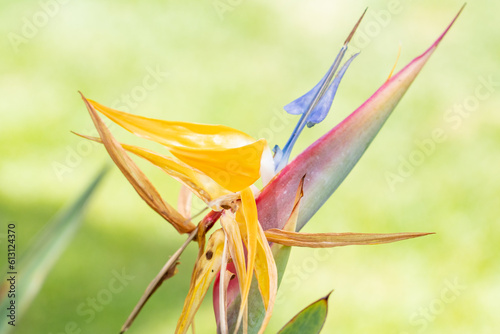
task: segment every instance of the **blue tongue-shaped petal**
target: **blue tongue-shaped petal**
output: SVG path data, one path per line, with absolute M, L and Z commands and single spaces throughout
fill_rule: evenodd
M 337 90 L 342 79 L 350 64 L 359 53 L 355 54 L 349 58 L 336 75 L 335 74 L 343 57 L 347 50 L 347 45 L 344 45 L 329 70 L 317 85 L 307 93 L 283 107 L 288 113 L 296 115 L 302 115 L 291 136 L 282 151 L 276 144 L 274 150 L 274 160 L 277 172 L 283 168 L 287 164 L 294 144 L 300 134 L 307 124 L 308 127 L 311 127 L 325 119 L 330 109 Z
M 300 119 L 282 150 L 277 146 L 274 149 L 274 154 L 275 172 L 278 172 L 287 165 L 292 149 L 298 137 L 306 125 L 311 127 L 320 122 L 325 118 L 330 108 L 337 89 L 344 74 L 350 64 L 357 55 L 353 55 L 344 65 L 336 76 L 335 75 L 346 52 L 350 41 L 366 12 L 366 9 L 354 27 L 344 43 L 334 62 L 327 73 L 313 89 L 304 95 L 290 103 L 284 107 L 287 112 L 291 114 L 302 115 Z
M 337 61 L 339 54 L 336 59 L 334 63 L 329 69 L 328 71 L 316 86 L 315 86 L 308 92 L 302 96 L 291 102 L 285 106 L 284 105 L 284 110 L 288 113 L 294 115 L 300 115 L 306 112 L 308 108 L 312 103 L 315 97 L 319 92 L 321 88 L 325 83 L 325 81 L 332 70 L 334 65 Z M 314 113 L 318 108 L 317 106 L 313 112 Z
M 326 117 L 330 109 L 339 85 L 347 69 L 351 63 L 354 59 L 359 53 L 357 53 L 352 56 L 349 59 L 342 67 L 330 85 L 328 89 L 308 118 L 307 121 L 307 125 L 309 128 L 313 126 L 318 123 L 322 122 Z
M 309 128 L 310 127 L 324 120 L 330 108 L 341 80 L 348 67 L 354 59 L 359 53 L 357 53 L 348 60 L 340 70 L 319 102 L 312 112 L 310 114 L 307 120 Z M 315 86 L 308 92 L 302 96 L 288 104 L 284 108 L 289 114 L 298 115 L 305 113 L 314 100 L 321 88 L 325 83 L 325 81 L 333 69 L 333 67 L 338 61 L 338 57 L 341 56 L 342 51 L 335 60 L 334 64 L 330 67 L 328 71 L 316 86 Z M 309 125 L 310 123 L 314 124 Z

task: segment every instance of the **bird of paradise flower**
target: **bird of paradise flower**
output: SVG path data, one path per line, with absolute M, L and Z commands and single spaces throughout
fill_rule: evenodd
M 460 13 L 462 9 L 431 47 L 396 74 L 392 76 L 364 103 L 342 122 L 314 143 L 289 163 L 292 149 L 298 137 L 306 126 L 311 127 L 323 120 L 329 111 L 341 79 L 357 54 L 353 55 L 340 67 L 351 39 L 364 15 L 358 20 L 327 73 L 313 89 L 284 108 L 288 113 L 302 115 L 290 138 L 281 150 L 277 145 L 271 152 L 265 139 L 256 140 L 243 132 L 221 125 L 209 125 L 152 119 L 114 110 L 82 96 L 91 117 L 99 133 L 99 138 L 79 135 L 103 144 L 114 162 L 146 203 L 171 224 L 180 233 L 189 235 L 186 241 L 165 265 L 148 287 L 122 329 L 122 333 L 128 329 L 144 304 L 161 283 L 176 274 L 179 256 L 192 240 L 198 242 L 199 252 L 192 274 L 190 286 L 175 332 L 184 334 L 193 323 L 194 316 L 214 279 L 214 306 L 218 332 L 263 333 L 271 317 L 280 279 L 286 265 L 291 246 L 315 248 L 388 243 L 426 235 L 430 233 L 403 233 L 381 234 L 355 233 L 304 233 L 298 232 L 337 188 L 357 162 Z M 177 210 L 164 201 L 153 185 L 129 156 L 127 151 L 149 161 L 183 184 Z M 99 116 L 98 112 L 137 136 L 162 144 L 173 156 L 167 156 L 144 148 L 118 143 Z M 197 225 L 193 224 L 190 209 L 191 193 L 199 197 L 211 210 Z M 219 219 L 221 226 L 206 239 L 207 234 Z M 264 187 L 260 191 L 253 185 L 261 177 Z M 248 302 L 257 295 L 261 305 Z

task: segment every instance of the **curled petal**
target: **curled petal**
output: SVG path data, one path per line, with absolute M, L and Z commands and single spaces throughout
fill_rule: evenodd
M 226 211 L 221 217 L 220 221 L 223 229 L 228 239 L 228 243 L 230 254 L 234 264 L 236 271 L 239 283 L 240 291 L 245 290 L 243 285 L 246 279 L 246 272 L 245 255 L 242 238 L 238 225 L 233 214 Z
M 226 189 L 235 192 L 251 185 L 260 177 L 260 167 L 264 149 L 268 145 L 264 139 L 256 140 L 242 132 L 222 125 L 208 125 L 193 123 L 160 120 L 133 115 L 106 107 L 94 101 L 88 100 L 92 106 L 114 122 L 136 135 L 159 143 L 167 147 L 173 155 L 185 163 L 199 170 L 210 177 Z
M 227 319 L 226 295 L 227 287 L 228 287 L 230 279 L 233 275 L 230 271 L 227 270 L 228 254 L 227 255 L 228 243 L 228 239 L 226 233 L 225 235 L 224 246 L 223 250 L 222 259 L 222 263 L 220 271 L 219 288 L 219 300 L 221 301 L 219 305 L 220 306 L 219 311 L 221 321 L 220 324 L 221 334 L 228 334 Z
M 217 273 L 221 268 L 224 245 L 224 232 L 220 229 L 214 232 L 210 237 L 203 253 L 196 262 L 191 280 L 190 289 L 185 301 L 181 316 L 178 321 L 175 333 L 178 334 L 185 334 L 192 322 L 195 314 L 208 290 Z
M 239 226 L 233 213 L 229 211 L 225 211 L 220 220 L 223 229 L 227 237 L 227 241 L 233 264 L 237 277 L 239 292 L 241 295 L 246 288 L 245 283 L 247 280 L 247 276 L 245 254 L 245 250 L 243 244 L 243 238 Z M 241 324 L 242 317 L 243 317 L 243 325 L 246 329 L 246 319 L 248 298 L 243 300 L 242 300 L 237 317 L 237 327 L 235 329 L 236 332 Z M 231 296 L 235 296 L 238 292 L 238 288 L 234 285 L 229 287 L 232 291 Z M 221 316 L 216 313 L 217 323 L 222 332 L 223 324 L 220 324 L 221 320 Z M 234 301 L 234 297 L 230 300 L 228 297 L 226 306 Z M 220 296 L 219 296 L 217 301 L 220 309 L 220 303 L 222 303 Z M 215 294 L 216 287 L 214 287 L 214 303 L 217 298 Z
M 229 248 L 238 277 L 241 294 L 241 302 L 235 327 L 235 331 L 237 331 L 243 319 L 243 333 L 247 330 L 245 320 L 251 282 L 254 271 L 265 310 L 265 315 L 259 333 L 264 331 L 270 319 L 276 298 L 278 282 L 278 275 L 276 266 L 270 246 L 260 225 L 257 220 L 255 204 L 251 190 L 249 189 L 241 193 L 242 205 L 242 213 L 238 213 L 236 218 L 231 212 L 226 212 L 221 218 L 221 223 L 225 232 L 228 237 Z M 245 260 L 242 239 L 248 250 L 248 267 L 245 271 Z M 250 229 L 255 225 L 256 229 L 250 233 Z M 255 240 L 255 246 L 249 244 Z M 221 302 L 219 296 L 219 308 Z M 251 227 L 247 226 L 250 222 Z M 252 246 L 256 249 L 252 250 Z
M 190 188 L 183 184 L 181 187 L 179 194 L 178 201 L 177 210 L 185 217 L 191 217 L 191 215 L 192 191 L 191 193 Z
M 188 233 L 194 230 L 195 226 L 189 222 L 171 206 L 163 200 L 156 189 L 128 155 L 118 142 L 114 138 L 104 123 L 99 116 L 94 108 L 82 94 L 82 98 L 84 101 L 91 117 L 106 149 L 112 159 L 143 200 L 153 209 L 159 214 L 173 225 L 179 233 Z
M 266 328 L 272 314 L 277 293 L 278 285 L 278 276 L 276 264 L 270 247 L 263 230 L 259 223 L 258 230 L 258 245 L 255 266 L 255 273 L 260 291 L 266 311 L 264 317 L 264 318 L 258 333 L 262 334 Z
M 231 194 L 231 192 L 225 189 L 206 175 L 177 159 L 159 154 L 148 149 L 126 144 L 120 144 L 124 149 L 150 162 L 164 171 L 190 189 L 201 199 L 207 204 L 212 202 L 216 199 Z M 94 137 L 77 134 L 82 137 L 91 140 L 102 143 L 102 139 Z
M 305 233 L 293 232 L 276 229 L 270 229 L 265 231 L 265 235 L 270 242 L 278 243 L 282 245 L 315 248 L 325 248 L 352 245 L 370 245 L 387 243 L 409 239 L 428 235 L 434 233 L 391 233 L 387 234 L 365 233 Z
M 245 277 L 245 281 L 243 283 L 241 293 L 241 304 L 237 321 L 236 330 L 238 329 L 244 316 L 248 300 L 248 295 L 250 290 L 256 258 L 259 223 L 257 215 L 257 210 L 253 193 L 249 187 L 241 191 L 241 209 L 236 212 L 236 220 L 239 226 L 239 229 L 246 246 L 247 252 L 247 265 Z

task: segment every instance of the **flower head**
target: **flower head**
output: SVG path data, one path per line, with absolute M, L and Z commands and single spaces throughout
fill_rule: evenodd
M 160 120 L 133 115 L 109 108 L 82 96 L 92 119 L 99 133 L 99 138 L 84 136 L 89 139 L 103 143 L 112 159 L 146 203 L 173 225 L 178 232 L 189 234 L 188 240 L 170 260 L 151 284 L 122 330 L 126 330 L 149 297 L 164 280 L 174 275 L 178 257 L 191 240 L 195 240 L 200 248 L 192 275 L 190 287 L 175 333 L 186 333 L 212 281 L 216 281 L 214 288 L 214 304 L 218 327 L 221 333 L 235 333 L 239 330 L 263 333 L 271 317 L 278 288 L 278 279 L 285 267 L 290 246 L 309 247 L 313 248 L 377 244 L 402 240 L 428 234 L 420 233 L 369 234 L 363 233 L 304 233 L 298 232 L 335 190 L 357 162 L 448 30 L 451 24 L 430 48 L 382 85 L 368 100 L 337 126 L 288 163 L 292 148 L 302 130 L 322 121 L 328 112 L 342 77 L 357 54 L 353 55 L 341 66 L 349 42 L 359 23 L 360 19 L 344 44 L 328 72 L 312 90 L 284 107 L 287 112 L 302 115 L 290 138 L 282 150 L 275 146 L 274 159 L 265 139 L 257 140 L 240 131 L 222 125 L 208 125 Z M 189 216 L 189 196 L 182 195 L 178 211 L 164 201 L 159 193 L 126 152 L 149 161 L 183 184 L 184 189 L 188 189 L 206 203 L 212 210 L 195 226 Z M 99 112 L 135 135 L 162 144 L 171 156 L 116 141 L 100 117 Z M 208 232 L 220 218 L 220 226 L 205 240 Z M 253 185 L 260 177 L 265 187 L 260 191 Z M 257 306 L 249 300 L 259 300 L 262 307 Z M 256 284 L 252 287 L 254 277 Z

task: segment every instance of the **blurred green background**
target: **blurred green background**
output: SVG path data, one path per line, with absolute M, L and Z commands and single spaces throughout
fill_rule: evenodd
M 263 1 L 93 1 L 20 1 L 0 3 L 0 44 L 0 213 L 3 263 L 7 222 L 17 222 L 18 252 L 26 250 L 53 215 L 68 202 L 77 197 L 108 158 L 103 148 L 87 143 L 69 132 L 95 133 L 77 90 L 104 104 L 150 117 L 229 125 L 257 137 L 265 136 L 271 144 L 283 145 L 297 120 L 283 113 L 281 107 L 311 88 L 325 73 L 349 31 L 367 5 L 370 9 L 350 49 L 362 51 L 345 76 L 329 117 L 322 123 L 305 131 L 293 153 L 298 153 L 364 102 L 389 75 L 400 43 L 403 49 L 398 69 L 427 48 L 444 29 L 463 3 L 455 1 Z M 334 289 L 324 333 L 494 333 L 500 330 L 499 192 L 500 188 L 500 117 L 498 112 L 500 83 L 500 23 L 497 19 L 500 3 L 486 0 L 471 2 L 438 49 L 351 175 L 304 229 L 309 232 L 385 232 L 430 231 L 437 235 L 388 245 L 338 248 L 328 253 L 294 248 L 268 332 L 273 334 L 300 309 Z M 67 333 L 66 324 L 75 322 L 82 333 L 117 333 L 147 285 L 184 239 L 143 203 L 115 166 L 92 200 L 82 228 L 48 277 L 40 293 L 18 325 L 15 333 Z M 150 300 L 129 333 L 173 333 L 189 284 L 196 249 L 193 245 L 183 254 L 179 274 L 166 283 Z M 170 203 L 176 204 L 179 185 L 151 166 L 139 164 Z M 124 289 L 90 311 L 89 301 L 102 295 L 117 272 L 129 275 Z M 197 333 L 215 333 L 211 297 L 207 297 L 196 318 Z M 428 143 L 436 129 L 442 129 L 446 138 L 423 151 L 422 142 Z M 113 131 L 124 142 L 145 144 L 115 127 Z M 388 182 L 388 175 L 399 175 L 398 182 Z

